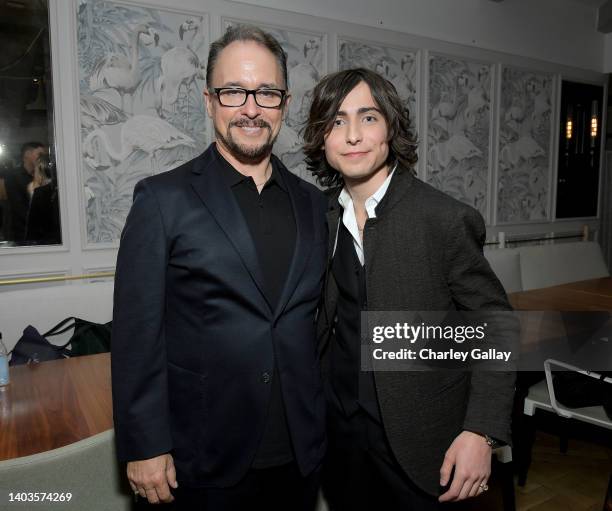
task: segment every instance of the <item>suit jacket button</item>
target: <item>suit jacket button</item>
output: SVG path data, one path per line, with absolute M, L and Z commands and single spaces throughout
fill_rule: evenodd
M 271 378 L 268 372 L 264 372 L 261 377 L 261 381 L 266 384 L 270 382 Z

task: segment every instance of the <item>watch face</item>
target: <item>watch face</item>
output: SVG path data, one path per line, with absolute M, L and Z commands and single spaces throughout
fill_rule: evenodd
M 495 448 L 499 446 L 499 442 L 494 439 L 491 437 L 485 434 L 485 439 L 487 444 L 493 448 Z

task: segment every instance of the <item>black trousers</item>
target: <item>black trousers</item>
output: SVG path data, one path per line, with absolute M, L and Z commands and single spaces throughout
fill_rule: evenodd
M 396 511 L 431 511 L 441 509 L 437 499 L 418 488 L 406 475 L 395 459 L 388 442 L 382 425 L 361 409 L 348 419 L 332 404 L 328 413 L 328 450 L 322 473 L 323 492 L 331 511 L 369 511 L 373 510 Z
M 305 477 L 301 475 L 296 464 L 293 462 L 282 466 L 260 469 L 252 469 L 237 485 L 226 488 L 184 488 L 179 485 L 178 489 L 172 491 L 175 498 L 174 509 L 182 511 L 251 511 L 255 510 L 278 511 L 313 511 L 316 503 L 320 481 L 320 469 Z

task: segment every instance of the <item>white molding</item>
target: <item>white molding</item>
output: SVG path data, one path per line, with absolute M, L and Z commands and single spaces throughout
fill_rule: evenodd
M 552 152 L 551 159 L 549 166 L 547 208 L 548 208 L 547 219 L 552 222 L 556 217 L 556 187 L 558 171 L 559 135 L 560 110 L 561 96 L 561 88 L 560 75 L 558 74 L 552 78 L 551 113 L 551 131 L 549 144 Z
M 492 130 L 493 144 L 491 177 L 492 181 L 491 189 L 492 193 L 491 202 L 491 226 L 498 226 L 499 176 L 499 157 L 500 131 L 499 127 L 501 115 L 502 73 L 502 64 L 498 62 L 493 66 L 495 79 L 494 96 L 493 101 L 494 109 L 493 126 Z
M 115 266 L 85 266 L 85 264 L 82 268 L 82 274 L 85 275 L 103 273 L 111 272 L 115 272 Z M 115 280 L 113 276 L 108 277 L 97 277 L 88 279 L 84 279 L 80 282 L 86 283 L 107 282 L 111 282 Z
M 420 81 L 421 97 L 423 105 L 420 111 L 420 123 L 418 152 L 419 162 L 417 173 L 418 177 L 424 182 L 427 182 L 427 162 L 428 158 L 426 149 L 427 145 L 427 136 L 429 124 L 429 94 L 430 62 L 431 52 L 426 49 L 421 51 L 421 76 Z
M 32 279 L 50 277 L 62 277 L 70 275 L 70 269 L 66 268 L 49 268 L 47 269 L 34 270 L 11 272 L 0 272 L 0 280 Z M 56 281 L 33 283 L 25 283 L 9 284 L 0 286 L 0 293 L 10 291 L 28 289 L 51 286 L 66 285 L 68 281 L 63 281 Z
M 557 128 L 555 140 L 555 151 L 553 171 L 554 177 L 550 183 L 551 195 L 551 215 L 550 217 L 552 222 L 556 222 L 558 220 L 556 216 L 557 203 L 558 183 L 559 145 L 560 114 L 562 95 L 561 91 L 563 78 L 561 74 L 559 74 L 556 79 L 556 97 L 554 115 L 555 118 L 554 125 Z M 563 221 L 567 219 L 559 219 Z
M 606 161 L 606 154 L 605 150 L 606 142 L 607 122 L 608 118 L 607 114 L 608 106 L 609 82 L 607 79 L 604 86 L 601 110 L 600 143 L 600 156 L 599 165 L 598 188 L 597 218 L 601 218 L 602 213 L 602 209 L 606 203 L 604 200 L 603 189 L 604 183 L 603 176 L 607 169 Z

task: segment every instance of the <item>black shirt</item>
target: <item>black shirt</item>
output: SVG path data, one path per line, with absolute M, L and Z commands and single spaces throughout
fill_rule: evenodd
M 375 420 L 381 423 L 373 371 L 361 371 L 361 312 L 367 310 L 367 291 L 365 266 L 361 264 L 355 250 L 352 236 L 342 221 L 341 214 L 337 240 L 337 245 L 331 269 L 338 288 L 337 313 L 337 322 L 335 326 L 335 341 L 331 347 L 330 355 L 332 370 L 331 384 L 346 416 L 350 417 L 361 408 Z
M 255 247 L 264 282 L 264 292 L 271 309 L 275 310 L 282 294 L 294 253 L 296 238 L 296 228 L 291 199 L 281 173 L 272 159 L 272 174 L 259 193 L 253 179 L 240 173 L 222 157 L 215 146 L 215 151 L 223 168 L 223 174 L 237 201 L 247 224 Z M 281 465 L 294 459 L 291 444 L 275 359 L 271 385 L 271 394 L 265 430 L 253 465 L 254 469 Z
M 27 190 L 28 185 L 32 180 L 32 176 L 22 167 L 20 167 L 3 176 L 7 195 L 7 205 L 8 223 L 5 235 L 5 239 L 19 243 L 24 242 L 26 227 L 26 219 L 30 201 L 30 197 Z
M 57 185 L 53 182 L 38 187 L 33 191 L 28 212 L 25 233 L 25 241 L 30 244 L 57 244 L 61 243 L 61 233 L 60 218 Z

